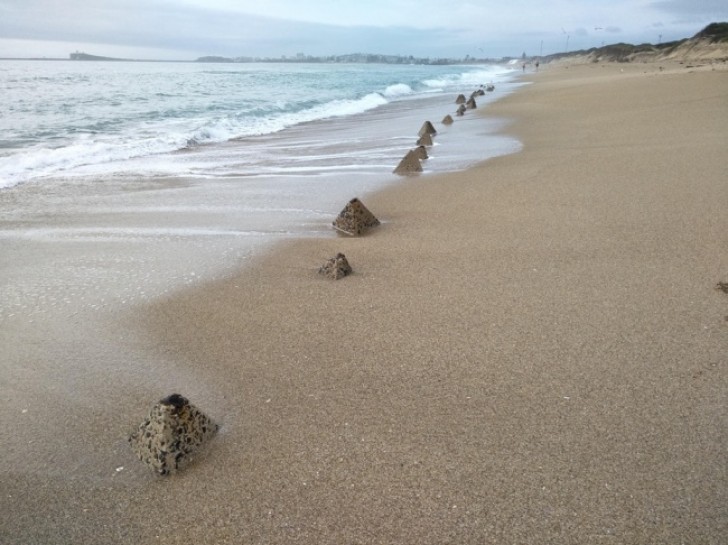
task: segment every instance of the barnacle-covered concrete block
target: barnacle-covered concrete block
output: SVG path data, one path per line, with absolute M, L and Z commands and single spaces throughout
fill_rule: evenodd
M 337 253 L 334 257 L 330 259 L 323 265 L 319 268 L 319 273 L 335 280 L 342 278 L 352 273 L 352 269 L 346 257 L 343 253 Z
M 166 475 L 182 468 L 191 459 L 195 452 L 207 442 L 218 431 L 218 425 L 180 394 L 171 394 L 154 406 L 147 417 L 129 437 L 132 449 L 142 462 L 159 474 Z
M 352 198 L 347 204 L 332 224 L 334 228 L 347 234 L 355 236 L 362 234 L 371 228 L 380 225 L 379 221 L 364 205 L 358 198 Z
M 396 168 L 394 169 L 393 173 L 400 175 L 412 175 L 423 171 L 423 169 L 420 160 L 420 152 L 411 149 L 402 159 Z
M 433 125 L 430 121 L 425 121 L 417 134 L 421 137 L 425 135 L 426 134 L 433 135 L 437 133 L 437 132 Z

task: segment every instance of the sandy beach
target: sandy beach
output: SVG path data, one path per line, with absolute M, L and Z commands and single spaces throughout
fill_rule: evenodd
M 383 223 L 364 237 L 332 236 L 284 242 L 232 275 L 143 304 L 47 323 L 42 336 L 28 323 L 13 320 L 0 334 L 8 361 L 29 361 L 27 372 L 9 377 L 1 430 L 5 462 L 0 470 L 0 544 L 55 544 L 445 544 L 649 544 L 720 544 L 728 538 L 728 296 L 715 286 L 728 280 L 728 106 L 728 71 L 725 64 L 699 66 L 643 64 L 554 65 L 524 76 L 530 84 L 477 114 L 507 120 L 504 131 L 523 142 L 523 150 L 452 174 L 412 177 L 373 195 L 357 195 Z M 183 394 L 222 426 L 219 433 L 186 471 L 158 478 L 135 458 L 125 439 L 157 400 L 175 391 Z M 339 251 L 346 255 L 355 273 L 336 282 L 319 276 L 316 269 Z M 95 377 L 74 361 L 95 359 L 108 363 Z M 31 402 L 11 387 L 38 393 Z M 443 103 L 443 116 L 455 107 Z

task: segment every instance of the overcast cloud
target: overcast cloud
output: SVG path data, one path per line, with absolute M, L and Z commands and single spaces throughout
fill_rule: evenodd
M 622 41 L 633 43 L 668 41 L 691 36 L 710 22 L 728 21 L 728 2 L 721 0 L 294 0 L 0 0 L 0 57 L 66 57 L 72 51 L 81 50 L 91 54 L 139 58 L 191 59 L 204 55 L 242 56 L 323 55 L 361 52 L 409 55 L 420 57 L 513 56 L 522 54 L 535 55 L 584 48 Z

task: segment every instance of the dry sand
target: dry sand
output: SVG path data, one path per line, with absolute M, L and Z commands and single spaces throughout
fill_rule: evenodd
M 522 139 L 524 150 L 455 174 L 407 179 L 385 192 L 361 198 L 383 224 L 366 236 L 296 241 L 279 246 L 241 274 L 117 315 L 103 331 L 118 344 L 107 353 L 128 350 L 144 355 L 146 365 L 171 369 L 164 391 L 142 386 L 131 397 L 120 384 L 115 421 L 78 424 L 65 449 L 105 454 L 113 441 L 114 462 L 126 469 L 88 476 L 14 467 L 2 469 L 0 540 L 3 544 L 433 543 L 720 544 L 728 538 L 728 296 L 714 287 L 728 278 L 728 72 L 724 69 L 620 65 L 548 66 L 526 87 L 484 112 L 514 120 L 506 130 Z M 201 386 L 181 392 L 222 425 L 221 432 L 194 465 L 174 477 L 157 478 L 133 458 L 123 439 L 158 399 L 195 380 Z M 346 254 L 355 274 L 335 282 L 317 275 L 317 268 L 338 251 Z M 93 413 L 93 406 L 82 406 L 76 418 Z

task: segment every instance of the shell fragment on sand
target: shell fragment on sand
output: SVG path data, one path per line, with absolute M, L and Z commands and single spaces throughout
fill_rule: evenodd
M 393 173 L 400 175 L 409 175 L 422 172 L 423 170 L 420 160 L 419 153 L 415 150 L 411 150 L 403 157 L 398 166 L 394 169 Z
M 319 274 L 326 276 L 335 280 L 342 278 L 352 273 L 352 269 L 343 253 L 337 253 L 334 257 L 329 259 L 326 263 L 319 268 Z
M 369 229 L 380 224 L 379 220 L 365 207 L 358 198 L 350 200 L 331 225 L 335 228 L 344 233 L 354 236 L 361 235 Z
M 432 146 L 433 142 L 432 138 L 430 134 L 425 134 L 418 138 L 418 139 L 416 143 L 418 146 Z
M 147 417 L 129 437 L 132 449 L 142 462 L 159 474 L 165 475 L 183 468 L 186 463 L 190 461 L 195 452 L 214 436 L 218 429 L 218 425 L 180 394 L 171 394 L 154 406 Z
M 451 115 L 449 114 L 448 114 L 443 118 L 442 123 L 442 124 L 447 125 L 449 125 L 453 123 L 454 121 Z
M 425 135 L 425 134 L 432 135 L 436 134 L 437 132 L 433 125 L 430 121 L 425 121 L 417 134 L 421 137 Z

